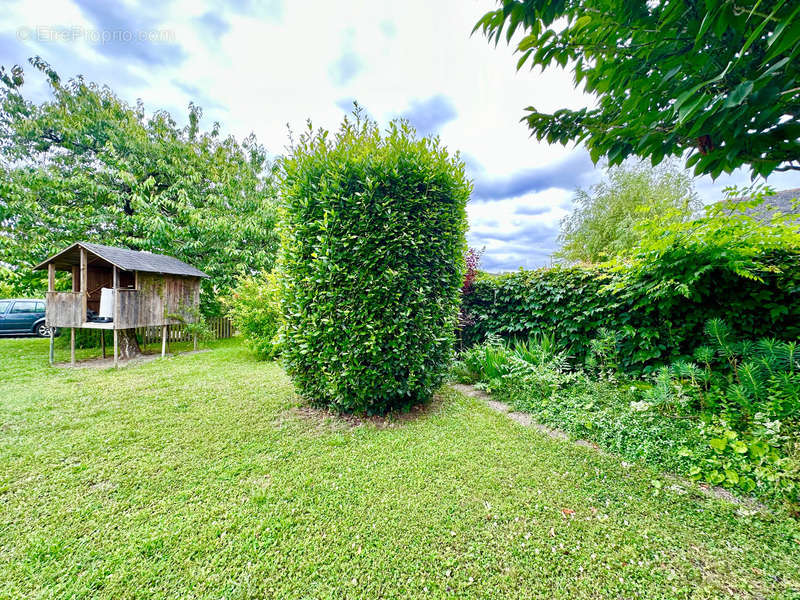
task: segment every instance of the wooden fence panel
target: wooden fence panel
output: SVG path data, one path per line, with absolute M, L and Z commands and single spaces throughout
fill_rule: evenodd
M 46 317 L 46 324 L 49 326 L 62 327 L 78 327 L 82 326 L 86 315 L 82 310 L 82 297 L 80 293 L 74 292 L 47 292 Z
M 217 339 L 227 339 L 235 336 L 237 332 L 228 318 L 224 317 L 215 317 L 210 320 L 209 323 L 211 329 Z
M 226 339 L 234 337 L 237 333 L 230 320 L 225 317 L 215 317 L 209 320 L 209 326 L 213 333 L 216 339 Z M 153 345 L 159 345 L 161 342 L 162 330 L 160 326 L 137 327 L 136 332 L 144 346 Z M 192 335 L 184 324 L 172 324 L 168 328 L 168 342 L 188 342 L 192 341 Z

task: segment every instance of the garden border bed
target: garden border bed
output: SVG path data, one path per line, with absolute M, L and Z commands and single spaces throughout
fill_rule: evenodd
M 460 383 L 449 383 L 450 387 L 463 395 L 480 400 L 494 411 L 504 415 L 524 427 L 529 427 L 549 437 L 567 442 L 612 456 L 617 456 L 608 452 L 595 443 L 584 439 L 573 440 L 567 432 L 534 422 L 532 416 L 527 413 L 513 411 L 511 406 L 503 402 L 493 400 L 490 394 L 471 385 Z M 752 497 L 738 497 L 725 488 L 691 481 L 673 473 L 660 472 L 662 476 L 674 482 L 671 486 L 682 486 L 689 489 L 695 489 L 703 495 L 721 500 L 747 509 L 771 514 L 769 507 Z M 622 465 L 628 465 L 627 461 L 622 461 Z

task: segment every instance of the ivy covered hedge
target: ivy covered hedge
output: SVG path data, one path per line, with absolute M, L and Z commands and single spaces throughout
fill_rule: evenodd
M 667 363 L 687 355 L 702 342 L 704 325 L 710 318 L 720 318 L 731 325 L 736 336 L 745 339 L 768 337 L 790 340 L 800 338 L 800 253 L 774 252 L 762 259 L 775 270 L 765 270 L 758 279 L 749 278 L 720 266 L 703 269 L 689 290 L 661 285 L 662 280 L 653 280 L 654 271 L 604 267 L 565 267 L 515 272 L 497 276 L 481 273 L 464 299 L 464 309 L 470 316 L 470 323 L 461 334 L 466 344 L 477 343 L 491 333 L 508 338 L 551 335 L 570 348 L 570 354 L 581 363 L 589 353 L 591 343 L 603 329 L 613 332 L 620 369 L 631 372 L 648 371 L 654 366 Z
M 771 337 L 786 340 L 800 339 L 800 205 L 794 212 L 765 214 L 762 208 L 770 202 L 769 190 L 761 189 L 737 199 L 733 189 L 729 200 L 707 207 L 704 215 L 690 220 L 653 219 L 640 225 L 641 241 L 632 253 L 605 265 L 586 267 L 560 267 L 495 276 L 483 274 L 465 294 L 462 340 L 468 344 L 482 341 L 488 333 L 521 338 L 544 334 L 554 336 L 580 362 L 585 361 L 593 344 L 611 345 L 610 354 L 618 363 L 613 367 L 635 374 L 689 355 L 702 342 L 704 325 L 710 319 L 721 319 L 731 325 L 733 336 L 747 340 Z
M 383 413 L 429 400 L 450 366 L 464 267 L 466 216 L 465 207 L 470 191 L 462 162 L 442 148 L 436 139 L 420 139 L 404 123 L 393 123 L 384 136 L 372 121 L 347 121 L 333 137 L 324 131 L 304 134 L 282 164 L 283 244 L 281 261 L 285 326 L 284 362 L 300 393 L 312 403 L 343 412 Z

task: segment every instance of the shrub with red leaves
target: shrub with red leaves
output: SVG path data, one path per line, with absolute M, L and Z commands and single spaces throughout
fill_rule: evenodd
M 473 285 L 479 271 L 480 261 L 485 248 L 479 250 L 469 247 L 465 254 L 465 260 L 466 266 L 464 280 L 461 290 L 462 298 L 473 291 Z M 461 336 L 461 331 L 475 323 L 475 319 L 465 308 L 463 301 L 458 315 L 457 332 L 458 347 L 463 348 L 463 344 Z
M 472 290 L 473 284 L 479 270 L 480 261 L 485 249 L 478 250 L 470 247 L 465 254 L 466 269 L 465 272 L 464 282 L 462 286 L 462 294 L 469 294 Z

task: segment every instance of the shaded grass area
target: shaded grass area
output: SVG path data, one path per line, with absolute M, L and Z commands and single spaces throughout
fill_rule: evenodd
M 781 516 L 750 513 L 686 489 L 654 486 L 655 472 L 525 429 L 474 400 L 445 388 L 438 404 L 418 417 L 380 425 L 299 414 L 290 383 L 276 363 L 257 363 L 235 340 L 216 343 L 213 352 L 175 357 L 121 370 L 58 370 L 47 367 L 47 340 L 0 340 L 0 597 L 83 598 L 334 598 L 469 597 L 492 598 L 626 598 L 795 597 L 800 591 L 800 530 L 795 522 Z

